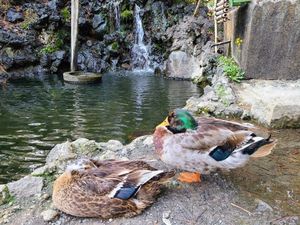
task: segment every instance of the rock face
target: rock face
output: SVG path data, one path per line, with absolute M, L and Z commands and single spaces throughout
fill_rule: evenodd
M 225 32 L 227 40 L 232 39 L 233 54 L 241 66 L 246 72 L 246 78 L 271 79 L 290 79 L 294 80 L 300 78 L 300 26 L 300 6 L 299 1 L 289 0 L 280 0 L 276 1 L 266 0 L 255 0 L 248 6 L 239 8 L 231 13 L 231 17 L 230 22 L 226 23 Z M 236 44 L 238 39 L 243 40 L 242 44 Z
M 207 16 L 207 8 L 201 8 L 199 17 L 187 16 L 193 13 L 194 5 L 183 1 L 133 0 L 126 0 L 120 1 L 119 9 L 115 8 L 117 4 L 112 0 L 94 1 L 81 0 L 79 15 L 78 66 L 78 70 L 100 73 L 113 69 L 123 68 L 132 69 L 131 52 L 135 40 L 134 11 L 136 3 L 142 9 L 141 14 L 144 31 L 144 45 L 151 45 L 150 62 L 150 67 L 162 71 L 166 60 L 173 51 L 180 51 L 183 62 L 187 61 L 196 68 L 199 54 L 201 56 L 202 48 L 210 38 L 209 30 L 212 24 Z M 69 66 L 70 44 L 70 3 L 62 0 L 52 0 L 47 2 L 39 1 L 9 1 L 10 5 L 0 5 L 0 80 L 15 79 L 26 77 L 35 77 L 43 73 L 49 74 L 54 73 L 58 74 L 67 70 Z M 188 76 L 179 72 L 173 76 L 174 71 L 169 67 L 173 77 Z M 169 64 L 174 63 L 174 55 L 172 55 Z
M 207 47 L 207 44 L 211 38 L 209 30 L 213 27 L 211 22 L 208 18 L 205 9 L 201 9 L 199 17 L 185 16 L 180 23 L 176 24 L 171 27 L 167 29 L 166 33 L 167 39 L 172 43 L 170 49 L 171 53 L 168 58 L 166 65 L 166 75 L 173 78 L 192 79 L 196 77 L 202 76 L 203 72 L 201 60 L 202 62 L 205 57 L 204 56 L 207 51 L 211 52 L 211 48 Z
M 236 87 L 237 95 L 238 93 L 240 103 L 251 108 L 250 112 L 254 118 L 263 124 L 278 128 L 299 128 L 300 126 L 300 81 L 282 82 L 284 81 L 270 81 L 255 80 L 247 82 L 243 82 L 240 86 Z
M 196 76 L 201 73 L 201 70 L 199 62 L 196 58 L 182 51 L 175 51 L 171 53 L 167 62 L 167 70 L 168 76 L 173 78 L 190 79 L 194 76 Z

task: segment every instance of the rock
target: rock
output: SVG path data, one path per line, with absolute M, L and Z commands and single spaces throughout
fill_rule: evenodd
M 240 85 L 236 85 L 235 90 L 238 96 L 240 104 L 247 108 L 250 107 L 250 111 L 251 115 L 261 123 L 270 126 L 277 128 L 295 128 L 300 127 L 300 101 L 295 101 L 296 99 L 300 99 L 300 80 L 296 81 L 279 81 L 257 80 L 250 81 L 244 82 Z
M 35 33 L 18 33 L 14 31 L 11 31 L 0 29 L 0 43 L 2 43 L 11 46 L 23 46 L 31 44 L 33 46 L 35 46 L 37 42 L 36 43 L 36 38 L 34 34 Z
M 267 79 L 300 79 L 300 44 L 299 40 L 300 20 L 300 5 L 298 1 L 292 1 L 281 0 L 273 1 L 267 0 L 263 1 L 259 0 L 254 0 L 249 6 L 241 7 L 232 11 L 229 19 L 229 23 L 226 23 L 225 32 L 225 40 L 232 40 L 233 54 L 241 66 L 246 72 L 246 78 Z M 242 44 L 235 44 L 238 39 L 242 40 Z
M 37 194 L 40 194 L 42 190 L 43 186 L 43 178 L 41 177 L 36 177 L 29 175 L 17 181 L 11 182 L 7 184 L 8 188 L 10 193 L 17 198 L 25 198 L 30 197 Z
M 32 48 L 31 47 L 27 47 L 20 49 L 16 49 L 16 50 L 11 47 L 7 47 L 0 50 L 1 55 L 0 62 L 4 67 L 7 70 L 13 67 L 22 67 L 31 65 L 36 63 L 38 60 L 37 56 L 32 52 L 34 52 Z
M 95 141 L 93 140 L 89 140 L 84 138 L 80 138 L 75 141 L 71 143 L 71 147 L 74 153 L 78 154 L 79 155 L 90 155 L 90 156 L 95 152 L 99 150 L 100 151 L 101 151 L 99 147 Z
M 31 174 L 33 176 L 40 176 L 46 173 L 46 171 L 47 173 L 49 169 L 47 165 L 40 167 L 34 170 Z
M 41 66 L 39 65 L 37 66 L 31 66 L 24 68 L 19 69 L 8 72 L 10 73 L 2 72 L 0 70 L 0 79 L 3 77 L 7 79 L 14 80 L 22 78 L 33 78 L 37 80 L 42 79 L 44 79 L 46 76 L 46 71 L 48 71 Z
M 155 36 L 156 39 L 160 39 L 161 36 L 164 35 L 167 28 L 167 21 L 165 13 L 165 6 L 163 2 L 162 1 L 158 1 L 151 4 L 151 15 L 152 13 L 151 19 L 152 27 L 152 31 Z
M 201 69 L 199 65 L 199 61 L 194 57 L 182 51 L 175 51 L 170 54 L 170 55 L 167 61 L 167 69 L 166 67 L 167 76 L 172 78 L 189 79 L 189 80 L 194 76 L 198 74 L 202 73 Z
M 15 23 L 21 21 L 23 21 L 24 20 L 23 15 L 21 12 L 16 11 L 16 9 L 12 8 L 11 8 L 7 11 L 6 18 L 9 22 Z
M 107 23 L 104 17 L 100 14 L 93 16 L 93 21 L 92 26 L 96 33 L 97 34 L 101 36 L 102 37 L 104 35 L 107 28 Z
M 47 156 L 46 161 L 47 164 L 55 163 L 61 161 L 70 159 L 74 159 L 76 156 L 76 155 L 71 146 L 71 142 L 67 141 L 67 142 L 61 144 L 57 144 L 49 153 Z
M 53 220 L 57 218 L 59 215 L 60 214 L 56 211 L 57 210 L 49 209 L 44 211 L 41 213 L 41 217 L 42 216 L 44 221 L 48 222 Z
M 273 211 L 272 207 L 265 202 L 259 199 L 255 199 L 255 201 L 257 204 L 256 211 L 259 212 Z

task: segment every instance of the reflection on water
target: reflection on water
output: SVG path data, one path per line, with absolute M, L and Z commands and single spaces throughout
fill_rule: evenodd
M 0 183 L 4 183 L 13 179 L 17 179 L 37 167 L 42 165 L 48 152 L 55 144 L 63 142 L 69 138 L 73 140 L 82 137 L 99 141 L 106 141 L 110 139 L 116 139 L 125 143 L 135 132 L 150 133 L 153 129 L 163 118 L 169 110 L 178 107 L 183 107 L 187 99 L 193 95 L 199 95 L 197 87 L 190 82 L 169 80 L 147 74 L 105 74 L 102 84 L 92 85 L 76 86 L 62 83 L 61 81 L 52 79 L 40 81 L 25 81 L 9 83 L 7 88 L 0 90 Z
M 258 159 L 252 161 L 244 167 L 233 171 L 228 174 L 230 180 L 232 180 L 240 189 L 244 195 L 245 199 L 249 199 L 249 204 L 254 203 L 253 200 L 256 198 L 260 199 L 272 206 L 274 210 L 282 210 L 289 215 L 299 215 L 300 209 L 300 132 L 299 128 L 294 130 L 276 130 L 272 132 L 274 138 L 278 139 L 278 143 L 272 154 L 266 157 Z

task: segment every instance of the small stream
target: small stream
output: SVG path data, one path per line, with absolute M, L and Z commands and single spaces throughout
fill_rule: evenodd
M 55 144 L 64 142 L 68 139 L 74 140 L 80 137 L 102 141 L 114 139 L 127 143 L 135 137 L 144 134 L 152 133 L 153 129 L 165 116 L 172 109 L 184 106 L 187 99 L 194 95 L 199 96 L 199 89 L 190 82 L 169 80 L 146 73 L 138 74 L 121 74 L 105 74 L 101 84 L 80 86 L 65 84 L 60 80 L 56 78 L 37 81 L 20 81 L 8 84 L 6 88 L 0 88 L 0 184 L 20 178 L 35 168 L 43 165 L 46 155 Z

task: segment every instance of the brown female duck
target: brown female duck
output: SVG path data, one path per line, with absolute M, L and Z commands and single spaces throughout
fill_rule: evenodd
M 160 192 L 164 181 L 173 176 L 174 172 L 165 172 L 161 170 L 156 170 L 146 163 L 142 161 L 128 161 L 106 160 L 100 161 L 88 159 L 82 159 L 73 164 L 68 166 L 65 172 L 54 181 L 53 192 L 53 202 L 56 208 L 70 215 L 81 217 L 93 217 L 110 218 L 120 216 L 124 216 L 128 217 L 136 215 L 140 213 L 154 202 L 155 198 Z

